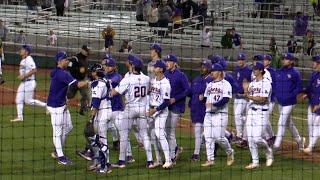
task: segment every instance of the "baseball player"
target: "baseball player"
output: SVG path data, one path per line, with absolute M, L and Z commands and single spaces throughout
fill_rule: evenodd
M 285 53 L 283 57 L 282 64 L 284 66 L 276 71 L 275 80 L 275 95 L 277 100 L 279 104 L 279 111 L 280 115 L 278 123 L 278 130 L 273 148 L 277 151 L 280 148 L 281 142 L 285 132 L 285 128 L 288 127 L 293 137 L 297 143 L 299 150 L 304 150 L 304 145 L 305 139 L 300 136 L 298 131 L 291 118 L 290 118 L 292 111 L 294 107 L 297 102 L 297 95 L 302 91 L 301 83 L 301 79 L 300 72 L 294 68 L 294 61 L 293 63 L 294 58 L 293 54 L 289 53 Z
M 225 136 L 225 132 L 228 122 L 228 103 L 230 98 L 232 98 L 232 88 L 229 82 L 224 79 L 223 74 L 223 67 L 219 64 L 212 65 L 211 74 L 213 81 L 208 84 L 204 93 L 205 100 L 206 104 L 206 112 L 204 120 L 204 134 L 206 143 L 207 161 L 201 166 L 205 167 L 214 165 L 214 160 L 215 142 L 217 142 L 220 146 L 226 150 L 227 156 L 227 165 L 230 166 L 234 163 L 234 152 L 228 140 Z
M 74 86 L 78 88 L 84 88 L 88 86 L 88 81 L 81 81 L 79 82 L 74 79 L 66 69 L 68 67 L 69 61 L 65 52 L 58 52 L 55 57 L 57 63 L 57 67 L 52 70 L 50 77 L 51 77 L 51 81 L 49 95 L 47 101 L 47 108 L 50 113 L 51 117 L 51 122 L 53 130 L 53 143 L 55 148 L 55 152 L 52 152 L 51 155 L 54 158 L 58 158 L 58 164 L 68 165 L 72 163 L 64 154 L 62 149 L 66 139 L 66 137 L 70 132 L 72 128 L 71 116 L 67 108 L 66 101 L 67 91 L 69 87 Z
M 313 57 L 313 65 L 314 71 L 311 76 L 310 81 L 308 81 L 308 84 L 304 92 L 305 92 L 304 98 L 309 98 L 308 117 L 308 125 L 309 139 L 309 143 L 308 147 L 304 149 L 304 152 L 308 154 L 312 152 L 320 135 L 320 131 L 319 133 L 320 127 L 320 86 L 320 55 L 317 55 Z
M 4 53 L 2 40 L 0 38 L 0 85 L 4 83 L 5 82 L 2 76 L 2 63 L 4 60 Z
M 156 144 L 160 142 L 163 152 L 165 156 L 165 164 L 161 167 L 166 168 L 172 168 L 172 161 L 170 157 L 169 146 L 166 136 L 165 128 L 167 119 L 169 113 L 168 108 L 170 97 L 171 88 L 169 80 L 165 78 L 164 73 L 166 69 L 166 64 L 162 60 L 158 60 L 154 65 L 155 78 L 151 80 L 150 87 L 150 100 L 149 104 L 150 106 L 149 110 L 149 114 L 154 120 L 154 130 L 156 137 Z
M 146 152 L 147 158 L 147 168 L 154 168 L 151 147 L 150 139 L 148 135 L 147 123 L 146 116 L 147 106 L 146 108 L 147 100 L 147 95 L 149 88 L 150 78 L 147 76 L 141 73 L 141 71 L 143 64 L 141 59 L 130 54 L 128 58 L 131 65 L 130 67 L 132 73 L 128 74 L 124 77 L 116 88 L 112 89 L 111 97 L 121 93 L 125 95 L 126 102 L 124 111 L 120 115 L 120 120 L 122 121 L 119 128 L 120 138 L 120 150 L 119 161 L 114 167 L 125 168 L 125 160 L 128 141 L 128 137 L 133 121 L 136 120 L 139 132 L 139 133 L 143 138 L 144 148 Z
M 37 71 L 36 66 L 33 59 L 30 55 L 31 51 L 31 47 L 27 45 L 23 45 L 19 52 L 19 56 L 20 55 L 22 59 L 20 62 L 19 70 L 19 74 L 18 78 L 21 82 L 18 88 L 16 96 L 16 101 L 15 99 L 17 110 L 17 116 L 16 118 L 11 120 L 11 122 L 21 122 L 24 120 L 23 117 L 23 113 L 24 103 L 28 104 L 29 105 L 42 107 L 46 107 L 46 103 L 43 102 L 38 100 L 34 99 L 34 92 L 36 87 L 35 74 Z
M 166 60 L 167 69 L 165 73 L 165 77 L 169 80 L 171 88 L 170 98 L 169 113 L 168 118 L 166 124 L 166 130 L 168 142 L 169 142 L 170 156 L 174 161 L 177 160 L 178 156 L 183 150 L 183 148 L 178 146 L 176 142 L 176 127 L 180 119 L 181 115 L 185 110 L 185 105 L 186 97 L 188 94 L 190 88 L 187 77 L 184 73 L 177 68 L 177 58 L 174 54 L 170 54 L 166 56 L 165 62 Z
M 147 67 L 148 77 L 149 75 L 150 79 L 153 79 L 155 77 L 154 70 L 154 65 L 156 62 L 156 61 L 161 59 L 161 55 L 162 49 L 160 45 L 156 43 L 155 43 L 150 46 L 150 52 L 151 60 L 148 64 Z
M 108 98 L 110 87 L 110 83 L 102 78 L 105 76 L 103 66 L 99 64 L 94 64 L 90 69 L 91 76 L 93 80 L 91 83 L 91 95 L 92 99 L 91 104 L 91 119 L 93 120 L 94 128 L 97 130 L 98 140 L 102 146 L 105 146 L 103 151 L 105 160 L 104 164 L 100 164 L 101 167 L 98 167 L 99 164 L 95 162 L 93 164 L 90 168 L 96 170 L 101 173 L 105 173 L 109 171 L 111 166 L 109 163 L 109 151 L 107 139 L 107 133 L 109 117 L 112 115 L 111 107 L 111 103 Z M 99 158 L 99 156 L 96 157 Z
M 249 147 L 251 154 L 252 162 L 244 168 L 248 169 L 252 169 L 260 167 L 259 166 L 258 146 L 263 147 L 266 151 L 266 166 L 268 167 L 272 165 L 273 161 L 273 157 L 272 148 L 268 144 L 265 139 L 262 138 L 262 136 L 264 129 L 268 123 L 269 113 L 269 102 L 271 97 L 271 93 L 272 89 L 270 81 L 263 77 L 264 73 L 264 66 L 262 62 L 258 61 L 253 67 L 253 71 L 255 78 L 249 85 L 247 90 L 244 86 L 244 97 L 249 100 L 249 108 L 247 113 L 247 117 L 246 124 Z
M 237 84 L 239 85 L 239 89 L 237 91 L 238 95 L 237 93 L 234 100 L 234 115 L 237 134 L 235 139 L 239 140 L 239 144 L 246 144 L 245 136 L 244 138 L 245 122 L 245 117 L 242 117 L 245 113 L 248 102 L 248 101 L 240 95 L 244 93 L 243 87 L 243 83 L 246 83 L 251 82 L 251 77 L 252 69 L 247 66 L 246 61 L 246 55 L 242 53 L 238 53 L 238 64 L 235 68 L 234 71 L 233 76 L 236 80 Z
M 255 63 L 259 61 L 260 62 L 264 61 L 264 55 L 260 54 L 257 54 L 253 56 L 253 62 L 252 66 L 255 66 Z M 272 83 L 272 79 L 273 80 L 269 71 L 268 70 L 268 69 L 263 70 L 265 71 L 264 76 L 263 74 L 263 78 L 265 78 L 271 82 L 269 83 Z M 253 72 L 252 71 L 251 78 L 253 81 L 255 78 L 255 76 Z
M 194 78 L 191 84 L 191 86 L 189 94 L 190 99 L 188 105 L 190 109 L 190 114 L 192 122 L 194 128 L 195 144 L 195 148 L 193 154 L 190 159 L 192 161 L 200 161 L 200 151 L 202 135 L 203 127 L 203 123 L 205 115 L 205 102 L 203 101 L 204 97 L 204 94 L 207 84 L 214 80 L 212 78 L 210 75 L 210 71 L 212 66 L 212 64 L 210 60 L 204 60 L 201 64 L 200 76 L 198 76 Z

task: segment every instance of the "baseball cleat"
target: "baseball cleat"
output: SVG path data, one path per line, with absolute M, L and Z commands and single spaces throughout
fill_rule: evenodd
M 23 119 L 19 118 L 16 118 L 9 121 L 13 122 L 23 122 Z
M 60 156 L 62 157 L 58 157 L 58 164 L 65 165 L 71 165 L 72 163 L 73 162 L 66 157 L 64 156 Z
M 112 169 L 107 167 L 103 168 L 104 169 L 100 168 L 95 171 L 98 173 L 104 174 L 108 174 L 112 172 Z
M 127 163 L 131 164 L 135 162 L 135 159 L 131 156 L 127 156 Z
M 272 165 L 274 160 L 272 159 L 274 158 L 270 158 L 266 160 L 266 166 L 269 167 Z
M 312 152 L 312 148 L 308 147 L 308 148 L 303 149 L 303 152 L 307 154 L 311 154 Z
M 305 141 L 306 141 L 305 137 L 302 137 L 300 142 L 298 144 L 298 149 L 299 151 L 303 151 L 305 147 Z
M 227 165 L 230 166 L 234 163 L 234 153 L 232 152 L 231 154 L 227 155 Z
M 156 163 L 155 161 L 153 165 L 155 166 L 153 167 L 158 167 L 163 165 L 164 164 L 160 161 L 156 161 Z
M 162 166 L 164 169 L 168 169 L 172 167 L 173 166 L 172 162 L 167 162 Z
M 198 154 L 193 154 L 190 159 L 190 161 L 191 161 L 195 162 L 200 161 L 200 155 Z
M 155 167 L 153 161 L 148 161 L 147 164 L 147 168 L 150 169 L 154 169 Z
M 183 147 L 176 146 L 175 151 L 175 158 L 173 159 L 177 160 L 179 156 L 183 151 Z
M 250 170 L 250 169 L 254 169 L 259 167 L 259 164 L 255 163 L 251 163 L 245 167 L 245 169 Z
M 51 157 L 54 159 L 57 159 L 58 157 L 57 153 L 55 152 L 57 151 L 55 151 L 51 153 Z
M 96 162 L 92 163 L 87 169 L 90 171 L 93 171 L 98 169 L 102 166 L 100 165 L 102 164 Z
M 125 162 L 119 160 L 117 164 L 112 164 L 111 166 L 114 168 L 118 168 L 122 169 L 126 167 Z
M 92 151 L 86 150 L 82 151 L 78 150 L 75 152 L 81 157 L 89 161 L 93 160 L 92 159 L 92 155 L 93 156 L 91 152 Z
M 214 165 L 215 163 L 212 159 L 211 161 L 207 161 L 203 164 L 200 165 L 203 167 L 208 167 Z

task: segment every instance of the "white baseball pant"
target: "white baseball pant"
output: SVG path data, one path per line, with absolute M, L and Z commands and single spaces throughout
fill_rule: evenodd
M 94 126 L 97 131 L 98 135 L 102 137 L 100 140 L 103 144 L 108 145 L 107 140 L 107 136 L 108 122 L 110 118 L 111 113 L 111 109 L 100 109 L 97 113 L 97 114 L 94 120 Z
M 246 112 L 247 104 L 248 106 L 248 101 L 244 99 L 240 99 L 236 98 L 235 100 L 234 98 L 234 115 L 236 128 L 237 134 L 237 136 L 242 138 L 244 136 L 245 132 L 245 124 L 246 118 L 244 117 Z
M 55 147 L 56 152 L 58 156 L 59 157 L 64 156 L 63 151 L 64 150 L 62 150 L 65 143 L 66 137 L 69 134 L 73 127 L 72 125 L 70 113 L 66 106 L 61 106 L 63 107 L 56 107 L 58 108 L 52 107 L 48 107 L 48 111 L 50 112 L 51 118 L 51 122 L 53 130 L 53 143 Z
M 206 113 L 203 126 L 204 126 L 204 133 L 206 145 L 207 160 L 209 161 L 213 161 L 215 157 L 214 155 L 215 147 L 215 143 L 218 143 L 221 147 L 225 149 L 227 154 L 229 155 L 234 152 L 233 151 L 230 144 L 225 136 L 225 132 L 228 122 L 228 114 L 226 113 L 216 113 L 214 114 Z
M 120 115 L 119 133 L 120 135 L 120 149 L 119 160 L 124 161 L 125 161 L 127 149 L 128 144 L 129 134 L 130 131 L 134 120 L 136 120 L 139 133 L 142 138 L 143 136 L 143 141 L 145 152 L 146 150 L 147 161 L 153 161 L 150 139 L 148 135 L 148 128 L 146 116 L 146 107 L 144 106 L 129 106 L 127 105 L 124 110 Z
M 166 123 L 168 116 L 169 112 L 168 109 L 165 109 L 155 116 L 154 121 L 154 132 L 156 137 L 155 141 L 155 145 L 159 144 L 159 142 L 161 146 L 165 157 L 165 161 L 167 162 L 171 162 L 169 147 L 168 141 L 167 141 L 165 129 L 166 127 Z
M 108 113 L 112 114 L 111 115 L 110 119 L 109 117 L 108 126 L 108 130 L 111 132 L 113 141 L 118 141 L 119 139 L 119 134 L 117 129 L 116 126 L 115 121 L 116 123 L 116 119 L 118 119 L 121 112 L 122 111 L 113 111 Z
M 176 155 L 175 152 L 177 146 L 176 137 L 176 129 L 179 119 L 180 121 L 181 114 L 170 111 L 169 112 L 168 117 L 166 123 L 166 129 L 167 139 L 169 144 L 170 156 L 171 159 L 174 159 Z
M 309 148 L 313 149 L 320 135 L 320 116 L 314 113 L 312 113 L 311 108 L 311 106 L 309 106 L 308 109 L 308 125 L 309 139 L 309 143 L 308 148 Z
M 278 123 L 278 131 L 276 137 L 276 139 L 274 145 L 275 148 L 279 148 L 281 144 L 281 142 L 285 132 L 285 128 L 288 127 L 290 132 L 297 143 L 301 143 L 302 142 L 302 138 L 300 137 L 299 133 L 290 116 L 295 105 L 283 106 L 279 105 L 279 109 L 280 115 Z
M 195 123 L 193 124 L 194 128 L 195 143 L 195 147 L 193 155 L 194 154 L 199 155 L 200 153 L 201 143 L 202 139 L 203 125 L 202 123 Z
M 268 159 L 273 158 L 272 151 L 265 139 L 262 138 L 262 134 L 267 125 L 268 121 L 269 113 L 268 111 L 262 111 L 261 109 L 253 110 L 250 107 L 247 114 L 246 128 L 247 128 L 248 143 L 251 154 L 252 159 L 252 163 L 259 164 L 259 159 L 258 148 L 259 146 L 265 149 L 266 151 L 266 158 Z
M 269 104 L 269 108 L 268 111 L 269 115 L 267 119 L 267 123 L 265 128 L 263 130 L 263 138 L 267 140 L 273 137 L 274 135 L 274 131 L 273 133 L 272 126 L 270 120 L 270 118 L 272 115 L 273 108 L 275 104 L 274 102 L 270 102 Z
M 23 119 L 23 113 L 24 103 L 28 104 L 29 105 L 42 107 L 46 107 L 46 103 L 43 102 L 38 100 L 34 99 L 34 93 L 36 86 L 36 82 L 35 80 L 31 80 L 29 81 L 21 82 L 18 88 L 16 96 L 16 101 L 15 99 L 17 110 L 17 117 L 21 119 Z

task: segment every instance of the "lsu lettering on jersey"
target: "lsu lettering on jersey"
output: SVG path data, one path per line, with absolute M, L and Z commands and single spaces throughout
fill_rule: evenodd
M 111 101 L 106 98 L 109 96 L 109 90 L 107 86 L 105 81 L 103 80 L 96 80 L 92 82 L 91 86 L 92 98 L 97 98 L 101 100 L 100 104 L 99 109 L 104 109 L 111 108 Z
M 34 61 L 32 57 L 31 56 L 27 56 L 25 59 L 21 60 L 19 70 L 19 74 L 21 75 L 25 75 L 34 69 L 36 69 L 36 66 Z M 27 79 L 25 80 L 33 80 L 35 79 L 35 75 L 34 74 Z
M 160 105 L 164 102 L 165 99 L 169 100 L 170 98 L 171 87 L 170 84 L 169 80 L 167 78 L 163 78 L 161 81 L 155 79 L 157 78 L 155 78 L 151 80 L 150 87 L 150 106 L 156 106 L 156 107 Z
M 128 72 L 122 80 L 121 80 L 119 84 L 115 89 L 119 94 L 125 94 L 126 104 L 130 106 L 146 106 L 147 102 L 147 96 L 149 88 L 150 78 L 142 73 L 138 74 L 139 75 L 131 73 L 129 75 Z
M 215 82 L 215 81 L 210 82 L 207 86 L 205 91 L 204 96 L 205 97 L 207 98 L 207 103 L 215 104 L 216 103 L 223 99 L 224 97 L 231 98 L 232 98 L 232 88 L 229 82 L 224 79 L 223 80 Z M 219 112 L 223 112 L 227 113 L 228 109 L 228 106 L 226 105 L 220 109 L 219 108 Z
M 271 93 L 272 89 L 271 82 L 265 78 L 262 79 L 264 80 L 257 81 L 255 80 L 250 83 L 248 88 L 248 92 L 250 96 L 257 97 L 267 97 L 269 102 L 270 102 L 271 97 Z M 257 109 L 268 109 L 269 105 L 269 103 L 261 104 L 254 103 L 251 99 L 249 102 L 249 107 L 253 107 Z

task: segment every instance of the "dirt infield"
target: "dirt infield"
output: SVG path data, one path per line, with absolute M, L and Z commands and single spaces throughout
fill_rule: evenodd
M 285 140 L 282 144 L 282 151 L 279 152 L 274 155 L 280 155 L 289 158 L 302 160 L 311 161 L 316 163 L 320 163 L 320 150 L 315 150 L 312 154 L 308 155 L 298 151 L 297 149 L 297 145 L 294 141 Z M 15 103 L 16 89 L 17 87 L 10 86 L 6 86 L 6 84 L 4 84 L 0 86 L 0 104 L 1 106 L 6 105 L 14 105 Z M 178 125 L 179 129 L 178 131 L 182 130 L 181 131 L 189 134 L 193 134 L 192 125 L 191 121 L 189 119 L 185 119 L 183 118 Z M 37 91 L 35 94 L 35 98 L 44 101 L 46 101 L 48 94 L 48 92 L 42 91 Z M 68 105 L 75 107 L 78 106 L 79 102 L 79 98 L 77 95 L 77 97 L 69 102 L 68 101 Z M 18 66 L 6 66 L 4 67 L 5 71 L 16 71 L 18 74 L 17 70 Z M 50 75 L 50 70 L 48 69 L 39 69 L 37 73 Z M 277 161 L 277 158 L 274 159 Z

